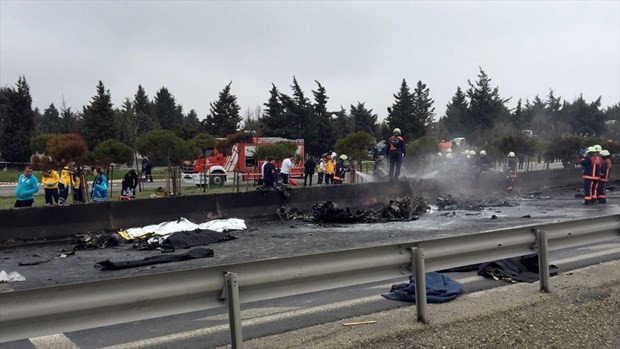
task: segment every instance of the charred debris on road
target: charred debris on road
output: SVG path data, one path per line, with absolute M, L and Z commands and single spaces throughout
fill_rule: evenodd
M 277 209 L 276 214 L 280 221 L 301 220 L 312 223 L 380 223 L 394 221 L 410 221 L 417 220 L 420 215 L 431 211 L 431 206 L 424 198 L 404 196 L 406 197 L 391 200 L 384 206 L 366 209 L 362 208 L 355 209 L 348 207 L 340 207 L 331 201 L 323 201 L 315 204 L 308 215 L 297 208 L 284 205 Z M 439 211 L 453 211 L 457 210 L 474 211 L 480 211 L 492 207 L 514 207 L 520 204 L 516 202 L 503 199 L 481 200 L 470 200 L 458 201 L 450 195 L 437 197 L 435 203 Z M 441 215 L 449 215 L 453 213 L 448 212 Z

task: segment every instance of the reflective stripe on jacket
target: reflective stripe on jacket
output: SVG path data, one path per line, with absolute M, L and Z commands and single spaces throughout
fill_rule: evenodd
M 594 155 L 587 155 L 581 159 L 581 164 L 583 168 L 583 172 L 582 179 L 595 180 L 600 180 L 600 172 L 602 161 L 598 156 Z

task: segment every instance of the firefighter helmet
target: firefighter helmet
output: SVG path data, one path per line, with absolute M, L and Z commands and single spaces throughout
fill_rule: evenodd
M 474 156 L 476 155 L 476 152 L 474 150 L 470 150 L 472 151 L 469 151 L 469 155 Z
M 480 153 L 480 155 L 487 155 L 487 152 L 485 150 L 481 150 Z
M 596 152 L 600 152 L 602 151 L 602 147 L 599 145 L 594 145 L 593 147 L 595 151 Z
M 343 154 L 339 156 L 339 158 L 344 161 L 345 160 L 349 159 L 348 158 L 347 155 Z
M 396 135 L 401 135 L 401 131 L 400 128 L 396 128 L 393 130 L 393 134 Z
M 596 148 L 593 146 L 591 146 L 587 148 L 586 153 L 592 153 L 596 152 Z
M 443 157 L 443 156 L 442 152 L 438 152 L 437 155 L 439 157 Z
M 508 157 L 515 157 L 515 153 L 511 151 L 511 152 L 508 153 Z
M 604 157 L 606 156 L 610 156 L 610 152 L 607 150 L 602 150 L 601 152 L 600 150 L 600 155 Z
M 449 152 L 444 156 L 448 159 L 452 159 L 453 157 L 452 153 Z

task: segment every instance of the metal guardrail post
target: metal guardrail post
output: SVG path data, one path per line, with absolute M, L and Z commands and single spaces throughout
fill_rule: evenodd
M 227 289 L 227 296 L 229 311 L 229 320 L 231 335 L 231 345 L 232 349 L 242 349 L 243 345 L 241 329 L 240 301 L 239 296 L 239 288 L 236 273 L 229 273 L 225 273 L 225 278 Z
M 424 250 L 421 248 L 417 248 L 413 250 L 414 256 L 414 273 L 416 280 L 416 297 L 417 322 L 428 323 L 427 314 L 427 302 L 425 272 L 424 254 Z
M 540 230 L 536 230 L 536 238 L 538 249 L 538 261 L 539 265 L 540 285 L 540 292 L 550 292 L 549 283 L 550 276 L 549 271 L 548 248 L 548 241 L 547 236 L 545 231 Z

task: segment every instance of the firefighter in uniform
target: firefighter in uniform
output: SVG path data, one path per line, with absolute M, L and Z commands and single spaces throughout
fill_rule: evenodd
M 605 150 L 601 150 L 600 154 L 602 162 L 600 174 L 600 181 L 597 188 L 597 193 L 598 203 L 605 204 L 606 202 L 606 189 L 608 181 L 609 181 L 612 164 L 609 151 Z
M 398 180 L 402 163 L 402 160 L 406 153 L 406 147 L 404 139 L 401 135 L 401 131 L 398 127 L 393 130 L 393 136 L 388 139 L 387 155 L 388 155 L 390 165 L 389 168 L 389 175 L 390 181 L 394 181 Z
M 586 154 L 580 161 L 583 171 L 582 179 L 584 180 L 584 204 L 587 205 L 592 204 L 597 202 L 597 188 L 600 177 L 600 168 L 602 162 L 596 153 L 596 149 L 593 147 L 587 147 Z

